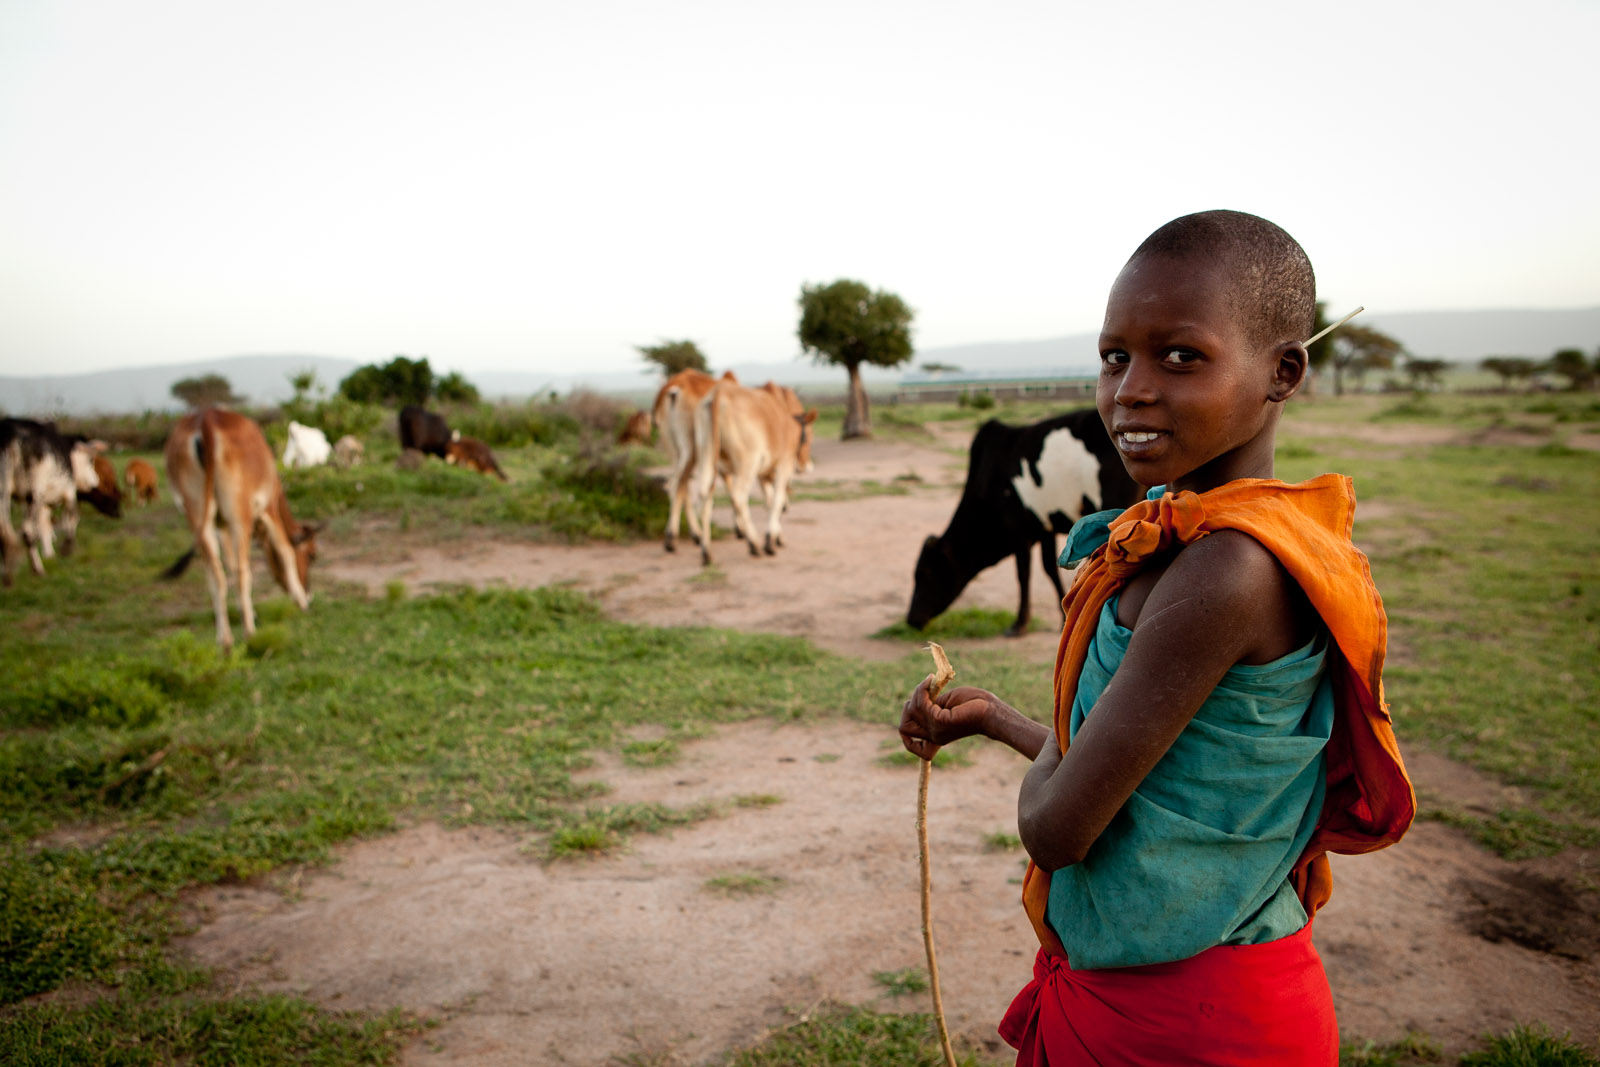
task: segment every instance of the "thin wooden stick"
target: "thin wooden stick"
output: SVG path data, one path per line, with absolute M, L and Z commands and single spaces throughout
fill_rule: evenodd
M 919 788 L 917 810 L 917 826 L 921 880 L 921 902 L 922 930 L 928 963 L 933 1007 L 944 1057 L 947 1067 L 958 1067 L 950 1040 L 942 1003 L 942 996 L 932 930 L 931 909 L 931 861 L 927 825 L 927 807 L 931 770 L 931 759 L 921 761 L 919 772 Z M 938 643 L 930 643 L 928 647 L 935 661 L 936 671 L 927 684 L 928 697 L 932 700 L 956 674 Z
M 1337 322 L 1324 328 L 1304 343 L 1309 346 L 1349 321 L 1364 310 L 1364 306 L 1359 306 Z

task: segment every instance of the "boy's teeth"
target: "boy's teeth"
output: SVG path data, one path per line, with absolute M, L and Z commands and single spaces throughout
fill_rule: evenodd
M 1124 432 L 1121 436 L 1127 441 L 1131 443 L 1141 443 L 1155 440 L 1159 435 L 1156 433 L 1148 433 Z

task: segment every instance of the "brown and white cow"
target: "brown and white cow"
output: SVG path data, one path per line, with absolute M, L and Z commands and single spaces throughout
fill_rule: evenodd
M 510 481 L 486 444 L 475 438 L 456 435 L 454 439 L 448 442 L 445 447 L 445 458 L 447 463 L 484 474 L 492 474 L 504 481 Z
M 704 372 L 688 368 L 669 377 L 657 394 L 652 409 L 653 422 L 660 432 L 661 447 L 668 457 L 671 467 L 666 486 L 669 497 L 669 514 L 664 540 L 665 551 L 674 552 L 681 515 L 687 522 L 690 535 L 697 544 L 703 544 L 702 532 L 697 523 L 700 506 L 698 498 L 691 496 L 695 489 L 696 456 L 694 423 L 696 408 L 719 380 Z M 737 379 L 731 371 L 724 373 L 721 381 L 737 385 Z
M 162 575 L 169 579 L 181 575 L 197 552 L 202 556 L 214 610 L 218 642 L 226 649 L 233 645 L 226 604 L 226 587 L 220 531 L 227 531 L 226 555 L 237 584 L 242 622 L 247 638 L 256 631 L 251 592 L 250 540 L 252 532 L 262 544 L 273 576 L 302 610 L 309 608 L 308 569 L 316 554 L 315 535 L 320 526 L 298 523 L 291 514 L 272 453 L 258 425 L 245 416 L 219 409 L 184 416 L 175 426 L 165 445 L 165 465 L 176 503 L 187 519 L 196 544 Z
M 158 486 L 156 469 L 148 462 L 140 458 L 129 459 L 125 467 L 123 476 L 125 483 L 130 489 L 130 498 L 135 499 L 142 504 L 148 504 L 156 498 L 158 491 Z
M 773 554 L 782 543 L 780 517 L 787 505 L 789 485 L 794 474 L 812 470 L 810 444 L 817 411 L 805 409 L 794 390 L 770 382 L 756 390 L 725 380 L 716 384 L 697 406 L 695 421 L 697 463 L 695 492 L 701 504 L 701 528 L 709 532 L 713 483 L 717 473 L 722 473 L 734 507 L 736 532 L 747 540 L 752 555 Z M 758 549 L 748 503 L 750 491 L 758 481 L 762 487 L 769 514 L 762 548 Z M 709 537 L 701 538 L 702 562 L 710 565 Z
M 102 442 L 91 442 L 93 466 L 98 479 L 97 487 L 85 493 L 79 493 L 79 499 L 88 503 L 103 514 L 111 518 L 121 518 L 122 494 L 114 466 L 104 454 Z
M 100 484 L 93 463 L 93 451 L 82 435 L 61 435 L 54 424 L 19 418 L 0 418 L 0 559 L 0 584 L 11 585 L 24 544 L 34 573 L 43 576 L 43 559 L 55 557 L 52 507 L 61 506 L 62 556 L 69 555 L 74 547 L 78 517 L 77 494 L 92 491 Z M 24 505 L 22 536 L 20 540 L 10 521 L 10 509 L 13 499 Z

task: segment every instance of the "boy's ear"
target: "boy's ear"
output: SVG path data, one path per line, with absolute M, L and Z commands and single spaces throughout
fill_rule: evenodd
M 1297 393 L 1304 383 L 1309 368 L 1309 356 L 1304 344 L 1297 341 L 1280 344 L 1277 349 L 1272 380 L 1267 399 L 1272 402 L 1282 403 Z

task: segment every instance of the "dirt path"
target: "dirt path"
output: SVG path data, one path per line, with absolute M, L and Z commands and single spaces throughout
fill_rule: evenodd
M 426 1065 L 697 1063 L 749 1042 L 827 998 L 926 1011 L 924 996 L 887 1000 L 873 973 L 922 966 L 913 822 L 915 771 L 878 764 L 893 730 L 840 722 L 799 729 L 752 722 L 685 746 L 676 766 L 644 770 L 604 761 L 590 773 L 611 786 L 608 802 L 654 801 L 677 806 L 760 793 L 782 798 L 662 836 L 638 838 L 623 856 L 542 866 L 512 833 L 419 825 L 347 848 L 335 866 L 294 879 L 289 893 L 269 887 L 222 888 L 197 897 L 198 930 L 185 946 L 244 985 L 298 992 L 333 1007 L 380 1010 L 399 1005 L 442 1021 L 407 1050 L 405 1064 Z M 1456 1051 L 1481 1032 L 1533 1020 L 1600 1042 L 1600 907 L 1575 887 L 1600 881 L 1592 855 L 1513 865 L 1485 855 L 1441 824 L 1420 823 L 1400 846 L 1371 857 L 1335 858 L 1336 895 L 1316 922 L 1345 1037 L 1387 1041 L 1419 1029 Z M 708 576 L 691 552 L 668 556 L 657 545 L 560 547 L 482 542 L 453 547 L 410 541 L 330 546 L 319 569 L 378 590 L 397 577 L 419 590 L 434 582 L 572 583 L 593 591 L 614 616 L 661 625 L 703 624 L 800 634 L 848 655 L 901 656 L 907 646 L 868 635 L 903 616 L 920 537 L 943 529 L 959 490 L 961 460 L 939 447 L 876 442 L 844 449 L 821 443 L 817 476 L 839 484 L 917 475 L 908 495 L 798 501 L 785 521 L 789 545 L 776 559 L 751 559 L 737 541 L 718 542 L 719 569 Z M 973 747 L 971 765 L 936 772 L 931 806 L 936 914 L 947 1009 L 962 1040 L 1000 1056 L 993 1025 L 1029 973 L 1032 936 L 1017 904 L 1020 853 L 986 849 L 988 835 L 1015 830 L 1015 795 L 1026 763 L 998 746 Z M 1502 786 L 1420 750 L 1408 754 L 1422 796 L 1489 811 L 1502 804 Z M 980 577 L 960 603 L 1014 608 L 1015 578 L 1003 564 Z M 740 873 L 781 878 L 770 891 L 730 896 L 707 882 Z M 1046 633 L 1013 645 L 1048 669 L 1055 639 Z M 1035 575 L 1035 611 L 1054 612 L 1054 596 Z

